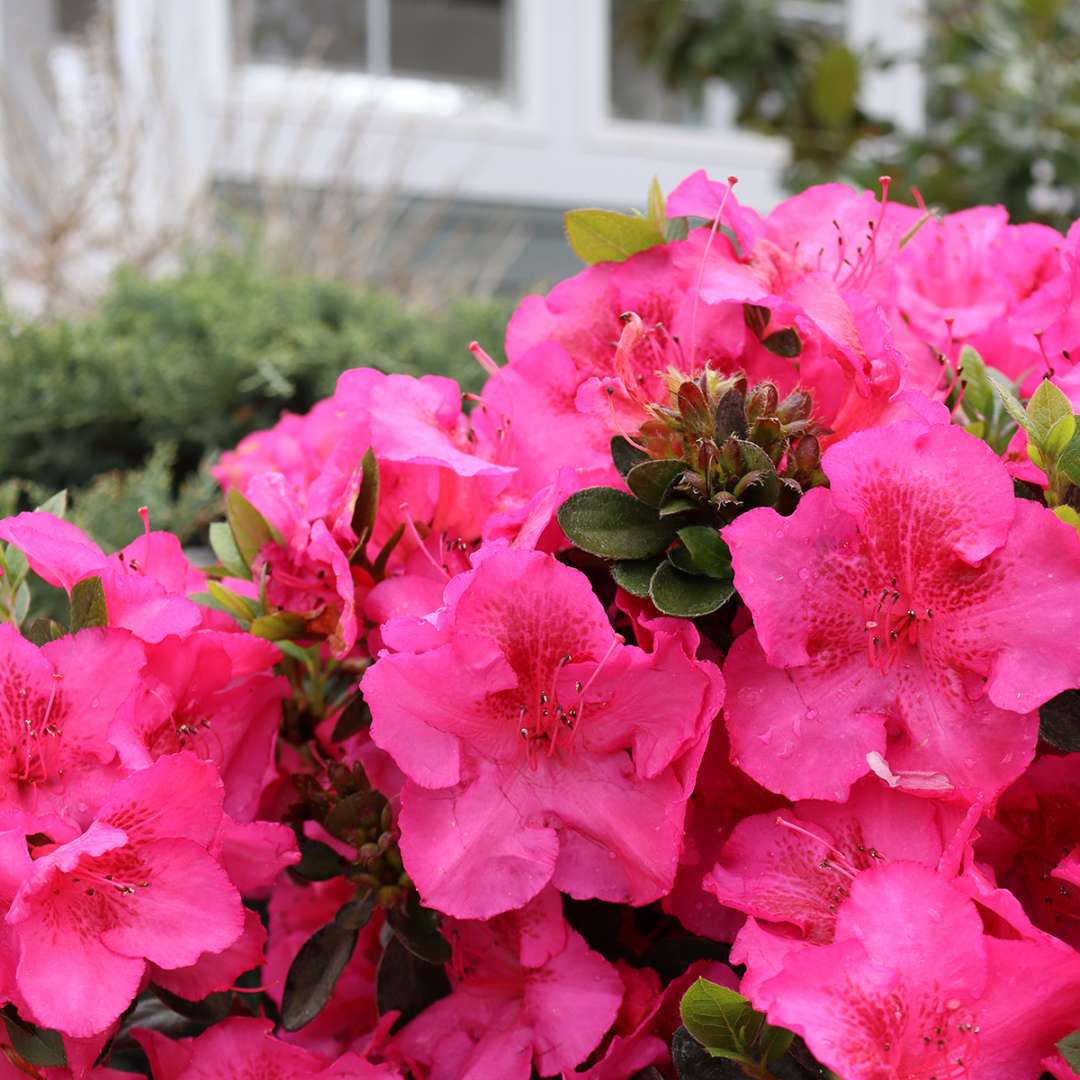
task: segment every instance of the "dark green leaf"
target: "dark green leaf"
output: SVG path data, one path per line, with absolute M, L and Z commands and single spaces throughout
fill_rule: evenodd
M 52 641 L 64 636 L 64 628 L 54 620 L 46 617 L 38 617 L 24 630 L 24 636 L 34 644 L 40 647 Z
M 253 620 L 249 629 L 253 635 L 272 641 L 295 638 L 304 634 L 307 626 L 307 621 L 305 617 L 296 613 L 283 611 L 260 616 Z
M 376 979 L 377 1007 L 380 1015 L 397 1009 L 402 1014 L 395 1024 L 396 1029 L 417 1015 L 425 1008 L 447 994 L 450 986 L 442 965 L 431 964 L 420 959 L 403 945 L 396 935 L 388 941 L 379 964 Z
M 557 514 L 559 525 L 573 544 L 591 554 L 613 559 L 643 559 L 662 553 L 670 543 L 677 529 L 677 525 L 660 521 L 656 510 L 626 493 L 611 488 L 595 487 L 577 492 L 563 503 Z
M 352 519 L 352 528 L 360 546 L 365 545 L 373 530 L 378 507 L 380 484 L 378 463 L 370 447 L 365 453 L 362 460 L 362 477 L 361 486 L 355 504 Z
M 251 575 L 237 547 L 232 530 L 226 522 L 213 522 L 209 528 L 209 536 L 210 544 L 215 556 L 229 576 L 246 579 L 250 579 Z
M 642 462 L 649 460 L 649 455 L 644 451 L 633 445 L 629 440 L 622 436 L 614 436 L 610 443 L 612 459 L 618 472 L 625 478 L 631 469 Z
M 301 946 L 289 969 L 284 988 L 281 1012 L 282 1024 L 286 1031 L 297 1031 L 316 1017 L 329 999 L 341 973 L 353 954 L 359 932 L 369 921 L 374 910 L 374 897 L 370 892 L 363 898 L 349 901 L 340 908 L 333 921 L 320 929 Z
M 343 741 L 369 726 L 371 721 L 371 711 L 361 693 L 357 692 L 343 709 L 335 725 L 331 738 L 335 742 Z
M 674 547 L 667 553 L 667 559 L 679 570 L 687 574 L 699 577 L 706 576 L 700 568 L 695 564 L 692 556 L 687 547 Z
M 250 567 L 256 556 L 264 545 L 271 542 L 283 543 L 282 538 L 263 516 L 236 487 L 229 489 L 226 495 L 226 514 L 236 547 L 245 565 Z
M 290 868 L 290 873 L 307 881 L 323 881 L 339 876 L 344 868 L 345 864 L 341 856 L 331 847 L 325 843 L 309 838 L 302 833 L 298 833 L 297 838 L 301 859 L 299 863 Z
M 1080 1072 L 1080 1028 L 1057 1042 L 1056 1046 L 1060 1054 L 1074 1071 Z
M 762 342 L 765 348 L 776 355 L 786 358 L 794 358 L 799 356 L 801 352 L 801 342 L 797 331 L 792 328 L 787 328 L 775 332 L 764 338 Z
M 324 823 L 328 832 L 340 839 L 344 839 L 358 828 L 364 815 L 381 804 L 382 799 L 377 793 L 366 791 L 352 794 L 340 799 L 326 817 Z
M 679 1027 L 673 1035 L 671 1053 L 674 1066 L 680 1080 L 746 1080 L 746 1074 L 736 1061 L 714 1058 L 704 1048 L 684 1027 Z
M 614 563 L 611 569 L 612 577 L 619 586 L 632 595 L 644 598 L 648 597 L 651 580 L 660 560 L 654 558 L 643 560 L 627 560 Z
M 55 1030 L 39 1027 L 21 1018 L 10 1003 L 1 1010 L 9 1038 L 13 1049 L 26 1062 L 40 1068 L 67 1068 L 66 1053 L 61 1035 Z
M 750 1047 L 746 1039 L 747 1026 L 757 1015 L 747 999 L 731 989 L 699 977 L 686 992 L 680 1003 L 680 1016 L 685 1027 L 694 1038 L 710 1052 L 724 1051 L 745 1054 Z
M 108 622 L 106 601 L 101 578 L 94 576 L 78 582 L 72 589 L 70 600 L 70 628 L 73 633 L 88 627 L 105 627 Z
M 631 469 L 626 477 L 627 485 L 635 496 L 649 506 L 659 508 L 668 489 L 674 480 L 686 471 L 686 465 L 681 461 L 666 459 L 657 459 L 642 462 Z
M 381 580 L 391 554 L 404 534 L 405 527 L 402 523 L 395 530 L 380 551 L 372 567 L 372 574 L 376 580 Z
M 659 517 L 663 519 L 686 513 L 698 509 L 698 504 L 691 498 L 676 494 L 668 497 L 658 512 Z M 674 527 L 677 528 L 680 523 L 676 522 Z
M 789 1030 L 763 1023 L 758 1036 L 757 1047 L 759 1054 L 763 1057 L 767 1064 L 771 1064 L 784 1056 L 788 1051 L 794 1038 L 794 1033 Z
M 665 559 L 657 568 L 650 585 L 650 596 L 657 609 L 666 614 L 691 618 L 711 613 L 719 608 L 730 599 L 734 591 L 731 583 L 704 577 L 697 577 L 684 573 Z
M 151 982 L 150 988 L 163 1003 L 178 1014 L 206 1026 L 217 1023 L 231 1014 L 234 996 L 228 991 L 214 993 L 198 1001 L 191 1001 L 175 994 Z
M 730 551 L 717 530 L 708 526 L 686 526 L 677 534 L 689 552 L 696 567 L 703 573 L 713 578 L 730 580 L 732 576 L 732 568 Z
M 1039 710 L 1039 736 L 1042 741 L 1060 750 L 1071 753 L 1080 751 L 1080 690 L 1071 689 L 1063 692 L 1041 706 Z
M 620 262 L 639 252 L 664 243 L 664 234 L 657 223 L 636 215 L 629 215 L 602 209 L 580 209 L 567 212 L 564 216 L 566 235 L 572 249 L 587 264 L 606 262 Z
M 388 917 L 389 926 L 404 946 L 419 959 L 432 964 L 446 964 L 451 958 L 450 944 L 440 931 L 438 913 L 422 906 L 416 891 L 410 891 L 405 904 L 391 910 Z

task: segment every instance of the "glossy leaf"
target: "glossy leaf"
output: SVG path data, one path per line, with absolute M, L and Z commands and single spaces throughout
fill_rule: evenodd
M 679 570 L 668 560 L 660 563 L 650 583 L 650 598 L 659 611 L 665 614 L 691 618 L 708 614 L 718 609 L 732 597 L 734 590 L 730 581 L 718 581 L 712 578 L 692 576 Z
M 376 1000 L 380 1016 L 395 1010 L 401 1014 L 395 1024 L 395 1029 L 420 1013 L 423 1009 L 448 993 L 450 986 L 442 965 L 432 964 L 422 960 L 404 946 L 395 935 L 388 942 L 379 963 L 376 980 Z
M 226 495 L 226 511 L 228 523 L 233 535 L 236 547 L 245 564 L 250 567 L 256 556 L 264 545 L 271 542 L 282 543 L 282 538 L 263 516 L 237 488 L 231 488 Z
M 301 615 L 291 612 L 282 611 L 260 616 L 253 620 L 249 629 L 251 633 L 258 637 L 273 641 L 284 639 L 294 638 L 303 634 L 307 625 L 307 620 Z
M 611 441 L 610 445 L 613 462 L 618 472 L 625 478 L 631 469 L 635 466 L 650 459 L 647 453 L 632 444 L 629 440 L 622 436 L 614 436 Z
M 689 552 L 695 566 L 703 573 L 713 578 L 730 580 L 732 576 L 732 568 L 730 551 L 717 530 L 708 526 L 686 526 L 677 534 Z
M 88 627 L 104 627 L 108 624 L 106 600 L 101 579 L 96 576 L 84 579 L 73 586 L 70 599 L 70 628 L 73 633 Z
M 418 958 L 431 964 L 445 964 L 451 959 L 451 946 L 439 929 L 439 917 L 436 912 L 421 905 L 418 895 L 415 891 L 410 891 L 406 903 L 390 910 L 388 917 L 390 928 L 405 947 Z
M 355 502 L 351 525 L 360 547 L 366 544 L 372 533 L 378 508 L 380 486 L 379 467 L 373 451 L 369 448 L 363 456 L 361 466 L 362 473 L 361 486 Z
M 681 1020 L 688 1032 L 713 1056 L 723 1052 L 745 1055 L 756 1036 L 761 1024 L 753 1025 L 756 1014 L 748 1000 L 733 990 L 699 977 L 684 994 L 679 1007 Z
M 1 1011 L 12 1048 L 26 1062 L 39 1068 L 66 1068 L 68 1064 L 63 1040 L 59 1032 L 51 1029 L 39 1027 L 21 1018 L 11 1004 L 4 1006 Z
M 250 580 L 251 574 L 241 555 L 234 538 L 232 530 L 226 522 L 213 522 L 209 528 L 209 539 L 211 548 L 218 561 L 229 576 Z

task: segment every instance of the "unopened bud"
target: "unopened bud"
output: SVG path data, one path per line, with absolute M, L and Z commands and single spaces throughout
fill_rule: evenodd
M 746 411 L 747 419 L 751 424 L 759 418 L 775 415 L 779 401 L 778 392 L 773 384 L 767 382 L 756 385 L 746 397 Z
M 812 400 L 810 395 L 804 390 L 796 388 L 778 405 L 777 414 L 784 424 L 809 418 L 812 411 Z
M 807 435 L 800 438 L 794 449 L 794 454 L 797 470 L 800 474 L 807 475 L 813 472 L 819 464 L 821 456 L 821 451 L 818 439 L 812 435 Z
M 375 897 L 377 905 L 385 909 L 395 906 L 401 899 L 403 895 L 403 891 L 400 887 L 393 885 L 386 885 L 379 888 L 376 892 Z
M 358 848 L 357 855 L 359 861 L 365 864 L 369 864 L 379 857 L 382 852 L 376 843 L 367 842 L 363 844 Z

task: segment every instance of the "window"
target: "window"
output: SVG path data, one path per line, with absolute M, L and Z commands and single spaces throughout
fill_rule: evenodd
M 512 0 L 304 0 L 236 0 L 237 39 L 243 59 L 265 63 L 306 63 L 344 70 L 461 83 L 494 93 L 505 92 L 509 79 L 509 52 Z

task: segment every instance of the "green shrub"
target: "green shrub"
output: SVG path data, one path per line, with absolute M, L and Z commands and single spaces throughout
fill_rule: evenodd
M 119 275 L 97 313 L 83 320 L 19 323 L 9 312 L 0 313 L 0 481 L 18 481 L 22 506 L 63 487 L 73 489 L 73 517 L 110 547 L 128 540 L 139 526 L 129 514 L 141 504 L 150 505 L 156 524 L 191 538 L 213 512 L 215 493 L 200 469 L 210 456 L 235 444 L 246 432 L 272 424 L 284 409 L 302 412 L 331 391 L 341 370 L 361 365 L 410 374 L 438 373 L 457 378 L 468 389 L 476 389 L 484 377 L 466 347 L 476 337 L 493 351 L 500 346 L 508 304 L 453 298 L 439 311 L 413 311 L 385 294 L 358 292 L 338 283 L 271 274 L 247 256 L 217 255 L 199 260 L 172 278 L 153 280 L 129 271 Z

